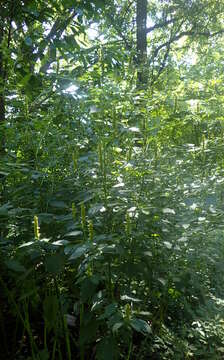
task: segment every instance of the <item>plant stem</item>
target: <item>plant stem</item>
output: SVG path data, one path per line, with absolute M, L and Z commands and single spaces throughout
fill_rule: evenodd
M 81 304 L 80 307 L 80 329 L 81 331 L 81 327 L 83 322 L 84 308 L 84 304 Z M 84 345 L 82 344 L 80 344 L 80 360 L 84 360 Z
M 71 349 L 70 344 L 69 333 L 67 323 L 66 318 L 64 315 L 64 320 L 65 336 L 66 343 L 68 358 L 68 360 L 72 360 L 71 357 Z
M 132 348 L 132 341 L 131 339 L 129 346 L 128 354 L 127 359 L 127 360 L 131 360 L 130 359 Z

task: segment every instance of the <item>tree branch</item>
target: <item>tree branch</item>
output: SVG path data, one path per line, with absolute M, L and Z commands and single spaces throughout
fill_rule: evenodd
M 57 18 L 50 31 L 46 38 L 44 39 L 42 43 L 48 42 L 46 43 L 45 50 L 53 38 L 57 37 L 59 40 L 64 31 L 77 14 L 75 10 L 74 10 L 71 15 L 67 17 L 65 21 L 64 20 L 63 22 L 61 18 Z M 46 63 L 41 66 L 40 71 L 41 72 L 46 72 L 50 66 L 54 59 L 50 57 Z M 40 48 L 37 54 L 37 58 L 40 57 L 41 53 L 44 51 L 42 47 L 40 45 Z
M 146 32 L 148 33 L 146 34 L 150 33 L 156 29 L 159 29 L 164 27 L 170 24 L 176 23 L 175 22 L 179 19 L 177 18 L 172 18 L 174 19 L 167 20 L 160 23 L 158 23 L 148 28 L 147 28 Z
M 210 38 L 220 34 L 224 33 L 224 29 L 220 29 L 219 31 L 212 33 L 208 31 L 201 32 L 197 32 L 193 27 L 192 29 L 188 31 L 184 31 L 175 36 L 171 36 L 169 40 L 166 42 L 160 45 L 156 48 L 154 52 L 151 60 L 150 63 L 155 59 L 159 52 L 162 48 L 166 47 L 166 51 L 164 55 L 162 63 L 158 71 L 156 78 L 154 77 L 151 82 L 151 85 L 158 79 L 165 67 L 166 61 L 168 57 L 171 47 L 172 44 L 180 39 L 185 36 L 204 36 L 208 38 Z
M 164 47 L 170 46 L 173 43 L 185 36 L 204 36 L 208 38 L 210 38 L 220 34 L 224 33 L 224 29 L 222 29 L 216 32 L 212 33 L 206 31 L 204 32 L 197 32 L 193 27 L 192 29 L 188 31 L 184 31 L 172 37 L 166 42 L 160 45 L 156 48 L 154 52 L 153 57 L 154 58 L 158 55 L 159 51 Z

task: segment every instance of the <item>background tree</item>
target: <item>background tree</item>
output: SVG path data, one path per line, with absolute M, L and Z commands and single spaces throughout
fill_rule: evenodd
M 136 49 L 137 53 L 137 60 L 138 70 L 137 75 L 138 83 L 140 87 L 143 86 L 143 87 L 147 85 L 148 72 L 147 59 L 147 0 L 137 0 L 136 9 L 136 37 L 137 45 Z

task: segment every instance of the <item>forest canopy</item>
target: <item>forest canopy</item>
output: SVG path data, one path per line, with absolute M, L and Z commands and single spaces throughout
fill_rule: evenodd
M 224 145 L 223 141 L 224 131 L 224 2 L 217 0 L 25 0 L 0 0 L 0 271 L 0 341 L 2 358 L 12 360 L 50 360 L 183 359 L 224 359 L 224 330 L 223 326 L 224 304 L 223 278 L 224 272 Z

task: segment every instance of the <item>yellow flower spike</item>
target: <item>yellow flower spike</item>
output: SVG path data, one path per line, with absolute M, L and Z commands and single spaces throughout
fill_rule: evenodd
M 72 203 L 72 214 L 74 222 L 76 221 L 76 218 L 77 210 L 74 203 Z
M 39 240 L 40 239 L 39 224 L 38 218 L 35 214 L 34 219 L 34 235 L 36 240 Z
M 131 308 L 130 304 L 126 304 L 125 307 L 125 316 L 127 320 L 130 320 L 131 316 Z
M 81 219 L 82 229 L 85 230 L 86 221 L 86 217 L 85 206 L 83 202 L 81 205 Z
M 92 220 L 89 220 L 88 223 L 89 237 L 89 239 L 92 243 L 93 239 L 93 224 Z

